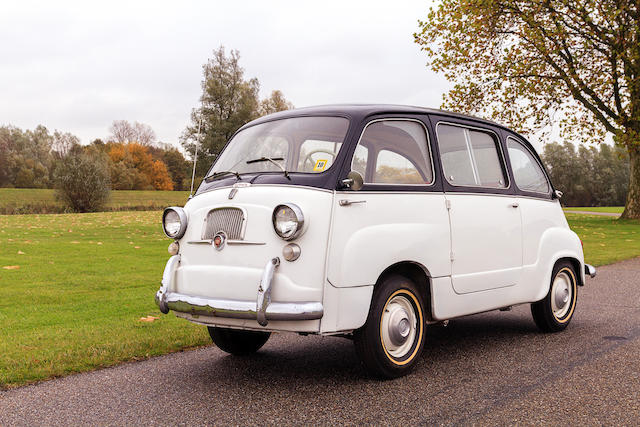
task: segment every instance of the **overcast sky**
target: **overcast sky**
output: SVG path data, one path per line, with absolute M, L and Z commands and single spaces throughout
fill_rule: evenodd
M 112 120 L 123 119 L 145 123 L 153 128 L 161 141 L 175 143 L 188 122 L 191 109 L 199 102 L 202 65 L 218 46 L 239 50 L 246 77 L 257 77 L 261 84 L 261 96 L 279 88 L 296 107 L 332 103 L 359 102 L 394 103 L 438 107 L 449 84 L 426 68 L 427 56 L 414 44 L 412 33 L 418 29 L 417 19 L 425 19 L 430 5 L 429 1 L 273 1 L 195 1 L 191 2 L 129 1 L 90 2 L 86 1 L 33 2 L 21 0 L 0 5 L 0 124 L 10 124 L 23 128 L 34 128 L 37 124 L 75 134 L 86 144 L 95 138 L 106 138 Z

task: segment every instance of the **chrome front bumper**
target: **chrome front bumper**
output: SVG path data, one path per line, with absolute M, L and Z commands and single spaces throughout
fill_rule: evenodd
M 257 320 L 260 325 L 266 326 L 269 320 L 313 320 L 323 318 L 323 305 L 319 302 L 289 302 L 285 303 L 271 302 L 271 292 L 273 275 L 280 262 L 279 258 L 273 258 L 267 263 L 257 290 L 256 301 L 248 301 L 210 298 L 188 295 L 169 291 L 172 276 L 180 261 L 180 256 L 176 255 L 169 258 L 163 274 L 162 284 L 155 297 L 155 301 L 161 312 L 166 314 L 171 310 L 198 315 L 211 316 L 226 318 L 236 318 Z

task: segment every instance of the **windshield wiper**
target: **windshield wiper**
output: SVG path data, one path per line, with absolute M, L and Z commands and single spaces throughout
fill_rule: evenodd
M 241 178 L 240 174 L 238 172 L 229 170 L 230 171 L 219 171 L 205 177 L 204 180 L 205 182 L 209 183 L 214 180 L 220 177 L 228 175 L 233 175 L 238 179 L 236 180 L 240 180 Z
M 267 161 L 272 163 L 282 170 L 284 174 L 284 175 L 287 179 L 291 180 L 291 179 L 288 172 L 287 172 L 285 168 L 275 161 L 282 161 L 285 159 L 282 157 L 276 157 L 272 158 L 268 157 L 261 157 L 259 158 L 245 161 L 248 165 L 249 164 L 260 162 L 265 162 Z

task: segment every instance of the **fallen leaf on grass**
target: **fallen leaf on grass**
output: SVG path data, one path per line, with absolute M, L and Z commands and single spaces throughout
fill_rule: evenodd
M 20 266 L 18 265 L 12 265 L 8 266 L 4 266 L 1 268 L 8 270 L 15 270 L 20 268 Z
M 140 246 L 135 246 L 134 249 L 140 249 Z
M 69 243 L 74 244 L 78 244 L 81 242 L 77 241 L 72 241 Z
M 147 316 L 145 317 L 141 317 L 139 320 L 139 321 L 144 322 L 152 322 L 160 318 L 158 317 L 151 316 Z
M 23 251 L 19 250 L 17 253 L 20 255 L 24 255 L 25 253 Z

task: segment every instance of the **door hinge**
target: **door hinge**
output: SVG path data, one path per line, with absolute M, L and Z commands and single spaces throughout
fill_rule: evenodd
M 446 201 L 445 199 L 445 205 L 447 210 L 450 210 L 451 208 L 451 201 L 447 199 Z
M 453 261 L 454 261 L 454 253 L 452 250 L 450 253 L 450 260 Z

